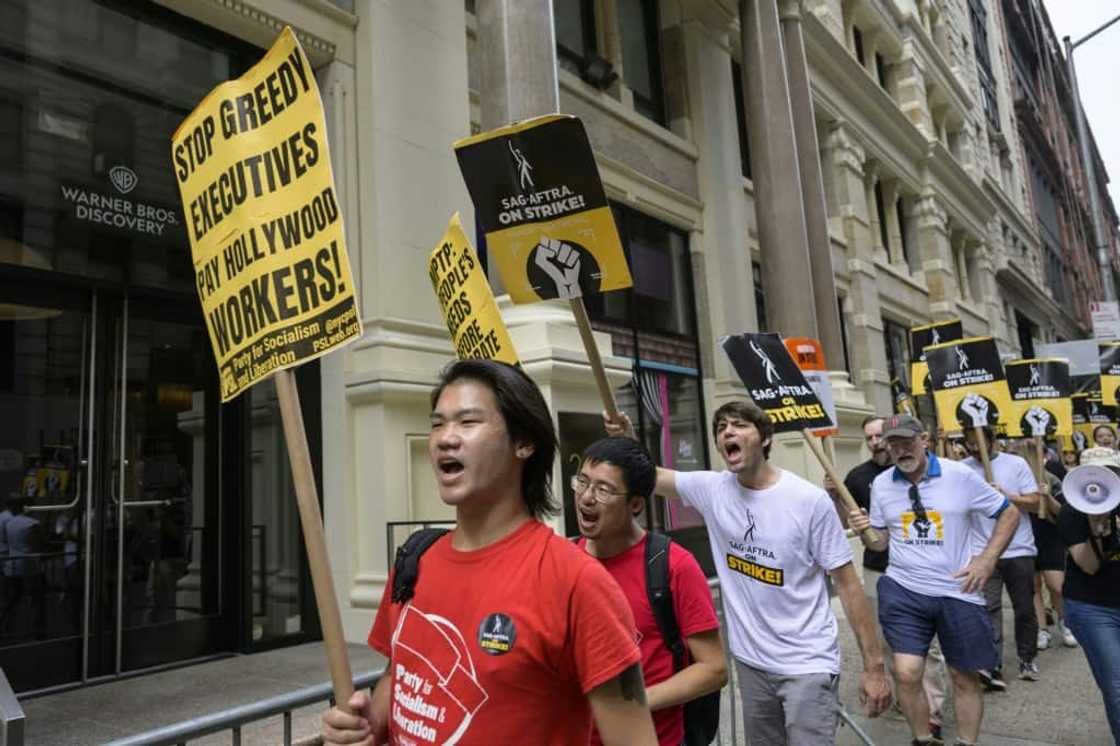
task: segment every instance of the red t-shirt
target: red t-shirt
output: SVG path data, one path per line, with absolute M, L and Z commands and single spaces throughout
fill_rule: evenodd
M 592 723 L 587 694 L 640 660 L 632 614 L 617 585 L 597 561 L 537 520 L 529 520 L 510 535 L 483 549 L 467 552 L 454 550 L 449 535 L 440 538 L 421 558 L 415 596 L 407 605 L 391 604 L 391 577 L 369 637 L 369 645 L 390 659 L 390 743 L 405 746 L 425 744 L 576 744 L 588 742 Z
M 645 568 L 646 537 L 637 544 L 619 555 L 599 560 L 621 588 L 633 612 L 638 630 L 644 680 L 647 687 L 670 678 L 674 673 L 672 654 L 661 634 L 648 599 Z M 719 629 L 719 624 L 707 580 L 692 554 L 674 541 L 670 544 L 669 559 L 670 588 L 672 593 L 675 612 L 682 640 L 692 635 Z M 679 746 L 683 741 L 683 705 L 661 709 L 652 715 L 661 746 Z M 601 744 L 598 734 L 593 733 L 592 744 Z M 586 541 L 581 539 L 578 545 L 582 548 Z

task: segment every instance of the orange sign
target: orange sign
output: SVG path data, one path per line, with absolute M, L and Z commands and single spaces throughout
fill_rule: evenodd
M 836 435 L 840 432 L 836 426 L 837 418 L 823 351 L 818 340 L 804 337 L 784 338 L 784 343 L 791 356 L 803 373 L 807 381 L 813 389 L 833 424 L 832 428 L 819 428 L 812 431 L 814 435 L 821 437 Z

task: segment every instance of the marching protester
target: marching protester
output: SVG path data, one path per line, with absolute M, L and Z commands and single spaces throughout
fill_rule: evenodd
M 369 637 L 371 646 L 390 660 L 372 696 L 357 691 L 348 702 L 352 715 L 335 706 L 324 715 L 322 733 L 327 744 L 412 743 L 419 734 L 428 742 L 493 743 L 569 744 L 587 742 L 593 721 L 604 744 L 655 744 L 657 740 L 647 703 L 632 613 L 620 589 L 600 563 L 539 520 L 556 509 L 549 485 L 557 443 L 552 418 L 539 389 L 520 368 L 490 361 L 468 360 L 450 364 L 432 393 L 429 454 L 443 502 L 456 508 L 457 527 L 437 539 L 412 564 L 395 564 Z
M 656 493 L 696 508 L 704 518 L 726 608 L 727 631 L 739 678 L 745 728 L 753 743 L 810 746 L 833 743 L 839 719 L 838 683 L 840 670 L 837 621 L 830 608 L 825 573 L 831 577 L 857 639 L 864 664 L 859 696 L 870 717 L 878 717 L 890 704 L 890 692 L 873 621 L 854 566 L 851 548 L 826 491 L 768 462 L 775 428 L 769 416 L 753 402 L 735 401 L 720 406 L 712 416 L 713 435 L 727 471 L 678 472 L 658 467 Z M 633 426 L 625 415 L 606 423 L 608 434 L 633 436 Z
M 1066 504 L 1059 515 L 1058 528 L 1062 539 L 1069 548 L 1063 592 L 1066 620 L 1081 645 L 1102 695 L 1109 724 L 1114 741 L 1120 744 L 1120 495 L 1116 490 L 1082 491 L 1070 477 L 1077 473 L 1075 468 L 1062 486 Z M 1120 458 L 1112 449 L 1087 449 L 1081 454 L 1083 466 L 1103 466 L 1112 470 L 1120 469 Z
M 987 687 L 996 691 L 1006 691 L 1006 683 L 1002 675 L 1003 645 L 1003 591 L 1005 587 L 1012 603 L 1016 646 L 1019 659 L 1019 678 L 1037 682 L 1039 675 L 1036 659 L 1039 625 L 1034 603 L 1034 578 L 1037 550 L 1029 516 L 1039 510 L 1040 498 L 1038 484 L 1030 466 L 1022 457 L 1006 451 L 998 452 L 990 447 L 993 433 L 990 428 L 983 427 L 984 444 L 973 428 L 965 431 L 966 444 L 971 454 L 963 463 L 984 479 L 984 468 L 980 450 L 987 444 L 993 486 L 1021 512 L 1016 532 L 998 560 L 996 568 L 983 589 L 996 647 L 996 663 L 991 671 L 981 671 L 980 676 Z M 981 518 L 976 523 L 978 531 L 974 552 L 979 553 L 988 543 L 996 520 Z
M 631 607 L 637 626 L 647 698 L 661 746 L 677 746 L 695 741 L 685 739 L 685 730 L 707 726 L 709 736 L 718 729 L 719 708 L 717 698 L 706 723 L 701 713 L 690 713 L 692 722 L 686 723 L 684 704 L 721 689 L 727 682 L 727 669 L 717 617 L 706 577 L 690 552 L 664 535 L 647 533 L 637 520 L 654 491 L 657 468 L 643 445 L 627 437 L 609 437 L 594 442 L 583 453 L 580 471 L 572 480 L 578 526 L 582 537 L 578 543 L 592 556 L 597 558 L 619 585 Z M 670 620 L 659 619 L 660 600 L 651 593 L 651 580 L 659 561 L 664 569 L 661 592 L 668 590 Z M 591 743 L 599 743 L 597 732 Z M 706 744 L 711 739 L 697 739 Z
M 892 465 L 883 436 L 885 417 L 873 415 L 865 418 L 862 423 L 864 438 L 870 457 L 849 471 L 844 480 L 845 485 L 859 507 L 870 511 L 871 485 L 876 477 Z M 945 700 L 944 661 L 936 641 L 931 646 L 923 680 L 923 686 L 930 711 L 930 731 L 938 737 L 942 727 L 942 712 Z M 878 611 L 877 583 L 885 572 L 889 561 L 889 551 L 877 551 L 865 547 L 863 555 L 863 588 L 872 615 L 877 618 Z M 827 474 L 825 480 L 826 489 L 833 498 L 842 523 L 847 529 L 849 516 Z M 876 627 L 887 670 L 893 675 L 893 654 L 882 633 L 881 627 Z
M 915 744 L 937 743 L 930 732 L 928 706 L 921 684 L 930 643 L 936 633 L 952 679 L 959 744 L 974 744 L 978 738 L 984 707 L 977 671 L 992 668 L 995 656 L 991 627 L 980 591 L 995 568 L 998 557 L 1010 541 L 1019 520 L 1018 511 L 1007 510 L 1009 501 L 964 465 L 928 453 L 929 438 L 921 421 L 909 415 L 896 415 L 887 420 L 883 434 L 895 467 L 880 474 L 872 484 L 871 511 L 853 510 L 848 521 L 868 548 L 891 551 L 886 574 L 878 582 L 879 622 L 893 651 L 897 692 Z M 974 556 L 974 516 L 994 518 L 997 522 L 983 551 Z M 863 532 L 872 526 L 881 532 L 875 541 Z

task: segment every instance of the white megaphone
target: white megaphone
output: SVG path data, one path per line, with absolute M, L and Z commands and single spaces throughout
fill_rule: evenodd
M 1081 452 L 1082 464 L 1068 471 L 1062 483 L 1063 496 L 1068 504 L 1077 510 L 1088 515 L 1107 514 L 1120 505 L 1120 457 L 1117 452 L 1106 448 L 1092 448 Z

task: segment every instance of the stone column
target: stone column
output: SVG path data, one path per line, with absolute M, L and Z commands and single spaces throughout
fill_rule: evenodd
M 898 219 L 898 206 L 900 199 L 899 184 L 896 179 L 880 180 L 881 186 L 883 209 L 883 219 L 886 225 L 886 233 L 888 242 L 887 251 L 891 264 L 902 267 L 906 265 L 906 260 L 902 248 L 902 227 Z
M 870 233 L 870 245 L 875 251 L 876 257 L 880 257 L 890 262 L 889 248 L 882 243 L 880 227 L 880 220 L 875 195 L 875 188 L 880 176 L 880 170 L 878 162 L 873 159 L 868 158 L 864 160 L 862 173 L 864 187 L 867 219 Z
M 935 318 L 948 318 L 956 315 L 955 300 L 956 279 L 952 260 L 946 212 L 934 194 L 927 193 L 915 203 L 915 209 L 921 265 L 927 284 L 931 315 Z
M 959 293 L 962 300 L 971 303 L 972 299 L 967 257 L 967 237 L 963 234 L 958 237 L 954 250 L 954 256 L 957 263 L 957 270 L 959 289 Z
M 908 40 L 901 60 L 895 65 L 895 76 L 897 99 L 900 108 L 914 125 L 930 138 L 935 137 L 925 85 L 925 76 L 916 59 L 910 46 L 914 44 L 913 40 Z
M 782 47 L 776 0 L 739 0 L 743 57 L 744 97 L 750 114 L 747 123 L 754 179 L 759 241 L 762 254 L 762 273 L 771 327 L 785 335 L 818 337 L 815 302 L 806 282 L 811 275 L 807 229 L 805 223 L 792 109 Z
M 817 328 L 825 358 L 835 370 L 845 357 L 838 310 L 827 210 L 808 67 L 804 47 L 799 0 L 781 0 L 780 15 L 797 149 L 799 172 L 801 178 L 805 221 L 809 242 L 809 254 Z

